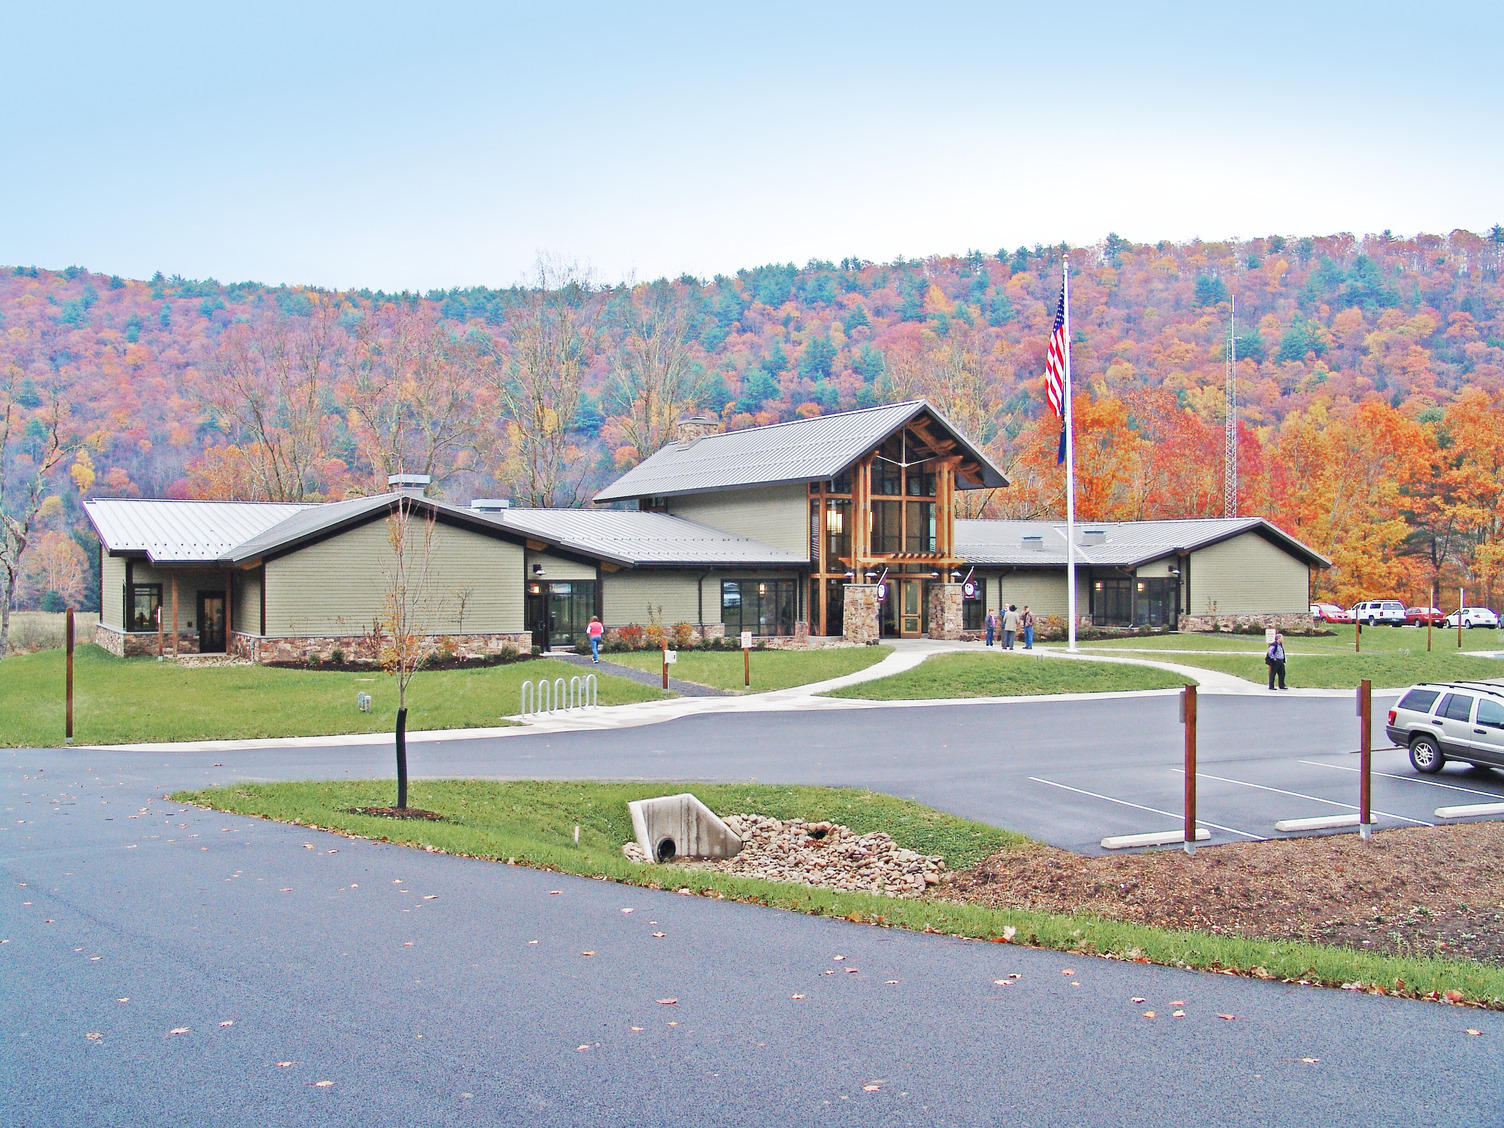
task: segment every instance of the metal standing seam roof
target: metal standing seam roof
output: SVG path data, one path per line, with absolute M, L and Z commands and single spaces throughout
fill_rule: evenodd
M 808 565 L 808 558 L 780 548 L 738 536 L 682 518 L 655 512 L 567 509 L 510 509 L 484 515 L 512 531 L 579 552 L 634 565 L 690 564 L 695 565 Z
M 1330 561 L 1261 517 L 1184 519 L 1129 522 L 1077 522 L 1076 558 L 1081 564 L 1114 567 L 1133 566 L 1211 544 L 1250 531 L 1258 531 L 1310 564 L 1327 567 Z M 958 519 L 955 526 L 956 554 L 974 565 L 1065 566 L 1067 555 L 1066 527 L 1064 522 Z M 1102 529 L 1106 535 L 1102 544 L 1082 543 L 1083 530 Z M 1040 550 L 1023 545 L 1024 536 L 1042 537 Z
M 927 401 L 921 399 L 708 435 L 689 443 L 665 446 L 594 497 L 596 503 L 746 486 L 825 479 L 835 476 L 910 420 L 928 411 L 980 466 L 986 486 L 1006 486 L 1007 478 Z
M 190 501 L 163 499 L 98 498 L 84 501 L 84 509 L 105 547 L 112 552 L 141 552 L 153 563 L 215 562 L 234 547 L 301 512 L 320 506 L 289 503 Z

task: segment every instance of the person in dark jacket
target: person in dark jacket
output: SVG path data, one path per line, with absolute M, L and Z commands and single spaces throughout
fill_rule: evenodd
M 1286 657 L 1282 634 L 1276 633 L 1274 641 L 1269 644 L 1266 651 L 1265 661 L 1269 671 L 1268 688 L 1274 690 L 1277 676 L 1279 690 L 1286 690 Z

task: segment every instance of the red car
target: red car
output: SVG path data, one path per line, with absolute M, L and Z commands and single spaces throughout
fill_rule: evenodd
M 1310 604 L 1311 614 L 1315 623 L 1352 623 L 1354 619 L 1352 612 L 1337 605 L 1326 603 Z
M 1433 607 L 1417 607 L 1408 607 L 1405 612 L 1405 620 L 1406 625 L 1424 626 L 1429 623 L 1434 626 L 1443 625 L 1446 615 L 1441 609 Z

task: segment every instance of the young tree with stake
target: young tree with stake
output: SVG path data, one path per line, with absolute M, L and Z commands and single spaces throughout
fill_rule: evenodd
M 430 570 L 433 556 L 435 523 L 432 515 L 418 512 L 420 499 L 399 493 L 387 518 L 388 542 L 391 550 L 384 572 L 386 584 L 382 622 L 381 666 L 396 679 L 398 694 L 395 740 L 397 776 L 397 810 L 406 810 L 408 777 L 405 738 L 407 712 L 406 691 L 412 678 L 435 654 L 434 636 L 424 629 L 430 625 L 431 611 Z

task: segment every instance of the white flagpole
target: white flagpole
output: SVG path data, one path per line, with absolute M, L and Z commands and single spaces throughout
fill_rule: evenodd
M 1072 383 L 1070 357 L 1071 353 L 1068 254 L 1063 262 L 1063 298 L 1064 312 L 1063 323 L 1064 345 L 1064 418 L 1067 485 L 1067 555 L 1068 615 L 1068 651 L 1077 652 L 1077 597 L 1074 522 L 1074 471 Z

